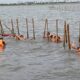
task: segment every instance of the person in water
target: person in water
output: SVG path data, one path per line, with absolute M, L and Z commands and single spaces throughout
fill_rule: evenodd
M 0 51 L 3 51 L 6 45 L 5 40 L 4 42 L 3 38 L 0 38 Z
M 76 44 L 76 42 L 72 42 L 71 47 L 73 50 L 74 48 L 76 52 L 80 52 L 80 46 L 77 47 Z
M 25 40 L 26 38 L 22 35 L 15 35 L 17 34 L 13 35 L 13 38 L 14 36 L 16 40 Z
M 56 34 L 52 34 L 49 32 L 47 32 L 47 35 L 50 41 L 57 43 L 62 42 L 63 41 L 61 37 L 62 36 L 57 36 Z

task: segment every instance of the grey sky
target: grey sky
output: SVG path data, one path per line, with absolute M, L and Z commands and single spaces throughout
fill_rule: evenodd
M 51 1 L 51 0 L 0 0 L 0 3 L 15 3 L 15 2 L 25 2 L 25 1 Z M 64 1 L 64 0 L 52 0 L 52 1 Z M 71 1 L 80 1 L 80 0 L 71 0 Z M 65 1 L 68 1 L 68 0 Z M 70 0 L 69 0 L 70 1 Z

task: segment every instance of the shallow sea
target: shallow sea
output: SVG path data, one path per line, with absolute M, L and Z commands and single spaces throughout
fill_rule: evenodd
M 55 33 L 56 33 L 56 20 L 57 18 L 59 22 L 58 26 L 60 35 L 63 35 L 64 20 L 65 21 L 70 24 L 70 31 L 71 41 L 75 41 L 78 42 L 79 27 L 80 15 L 80 4 L 59 4 L 55 5 L 40 5 L 22 6 L 0 6 L 0 18 L 2 21 L 3 26 L 5 33 L 10 33 L 10 31 L 4 26 L 7 25 L 10 29 L 11 27 L 11 19 L 13 19 L 14 25 L 15 33 L 17 33 L 16 24 L 16 18 L 20 19 L 19 20 L 19 26 L 20 34 L 24 34 L 26 37 L 26 23 L 25 19 L 27 18 L 29 23 L 29 34 L 30 38 L 29 40 L 21 41 L 17 41 L 11 37 L 4 37 L 5 40 L 7 44 L 5 49 L 4 52 L 0 53 L 0 80 L 80 80 L 80 55 L 78 54 L 73 50 L 69 51 L 67 47 L 66 48 L 64 51 L 63 44 L 64 43 L 56 44 L 43 39 L 43 34 L 45 23 L 44 23 L 46 18 L 48 19 L 48 23 L 49 31 Z M 34 18 L 36 40 L 31 40 L 33 35 L 32 33 L 33 28 L 32 27 L 32 18 Z

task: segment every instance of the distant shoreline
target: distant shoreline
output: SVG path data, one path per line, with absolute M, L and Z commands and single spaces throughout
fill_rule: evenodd
M 17 6 L 22 5 L 20 6 L 25 5 L 46 5 L 59 4 L 80 4 L 80 2 L 46 2 L 42 3 L 44 2 L 40 3 L 28 2 L 24 3 L 16 3 L 4 4 L 0 4 L 0 6 Z

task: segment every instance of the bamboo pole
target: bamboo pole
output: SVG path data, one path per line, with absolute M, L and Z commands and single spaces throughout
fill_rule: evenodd
M 65 23 L 65 41 L 67 44 L 67 29 L 66 20 Z
M 45 24 L 44 31 L 43 38 L 45 38 L 46 31 L 46 27 L 47 19 L 45 19 Z
M 65 41 L 66 37 L 65 39 L 66 32 L 66 29 L 65 22 L 64 23 L 64 37 L 63 46 L 65 50 Z
M 56 33 L 58 39 L 58 18 L 56 21 Z M 58 40 L 57 38 L 57 42 L 58 44 Z
M 80 21 L 79 23 L 79 47 L 80 45 Z
M 69 26 L 69 24 L 67 24 L 67 28 L 68 36 L 68 47 L 70 51 L 71 49 L 70 37 Z
M 14 34 L 14 31 L 13 20 L 11 19 L 12 30 L 11 33 Z
M 48 19 L 46 19 L 46 33 L 48 33 Z M 49 35 L 47 35 L 48 40 L 49 42 Z
M 11 33 L 12 31 L 5 23 L 4 25 Z
M 18 35 L 20 35 L 19 28 L 19 21 L 17 17 L 16 21 L 17 25 L 16 28 L 17 26 Z
M 4 32 L 1 20 L 0 21 L 0 26 L 1 34 L 4 34 Z
M 46 29 L 47 31 L 45 32 L 48 32 L 48 19 L 46 19 Z
M 32 17 L 32 21 L 33 29 L 33 39 L 35 39 L 35 35 L 34 24 L 34 19 Z
M 29 39 L 29 35 L 28 28 L 28 19 L 26 17 L 26 22 L 27 34 L 27 39 Z

